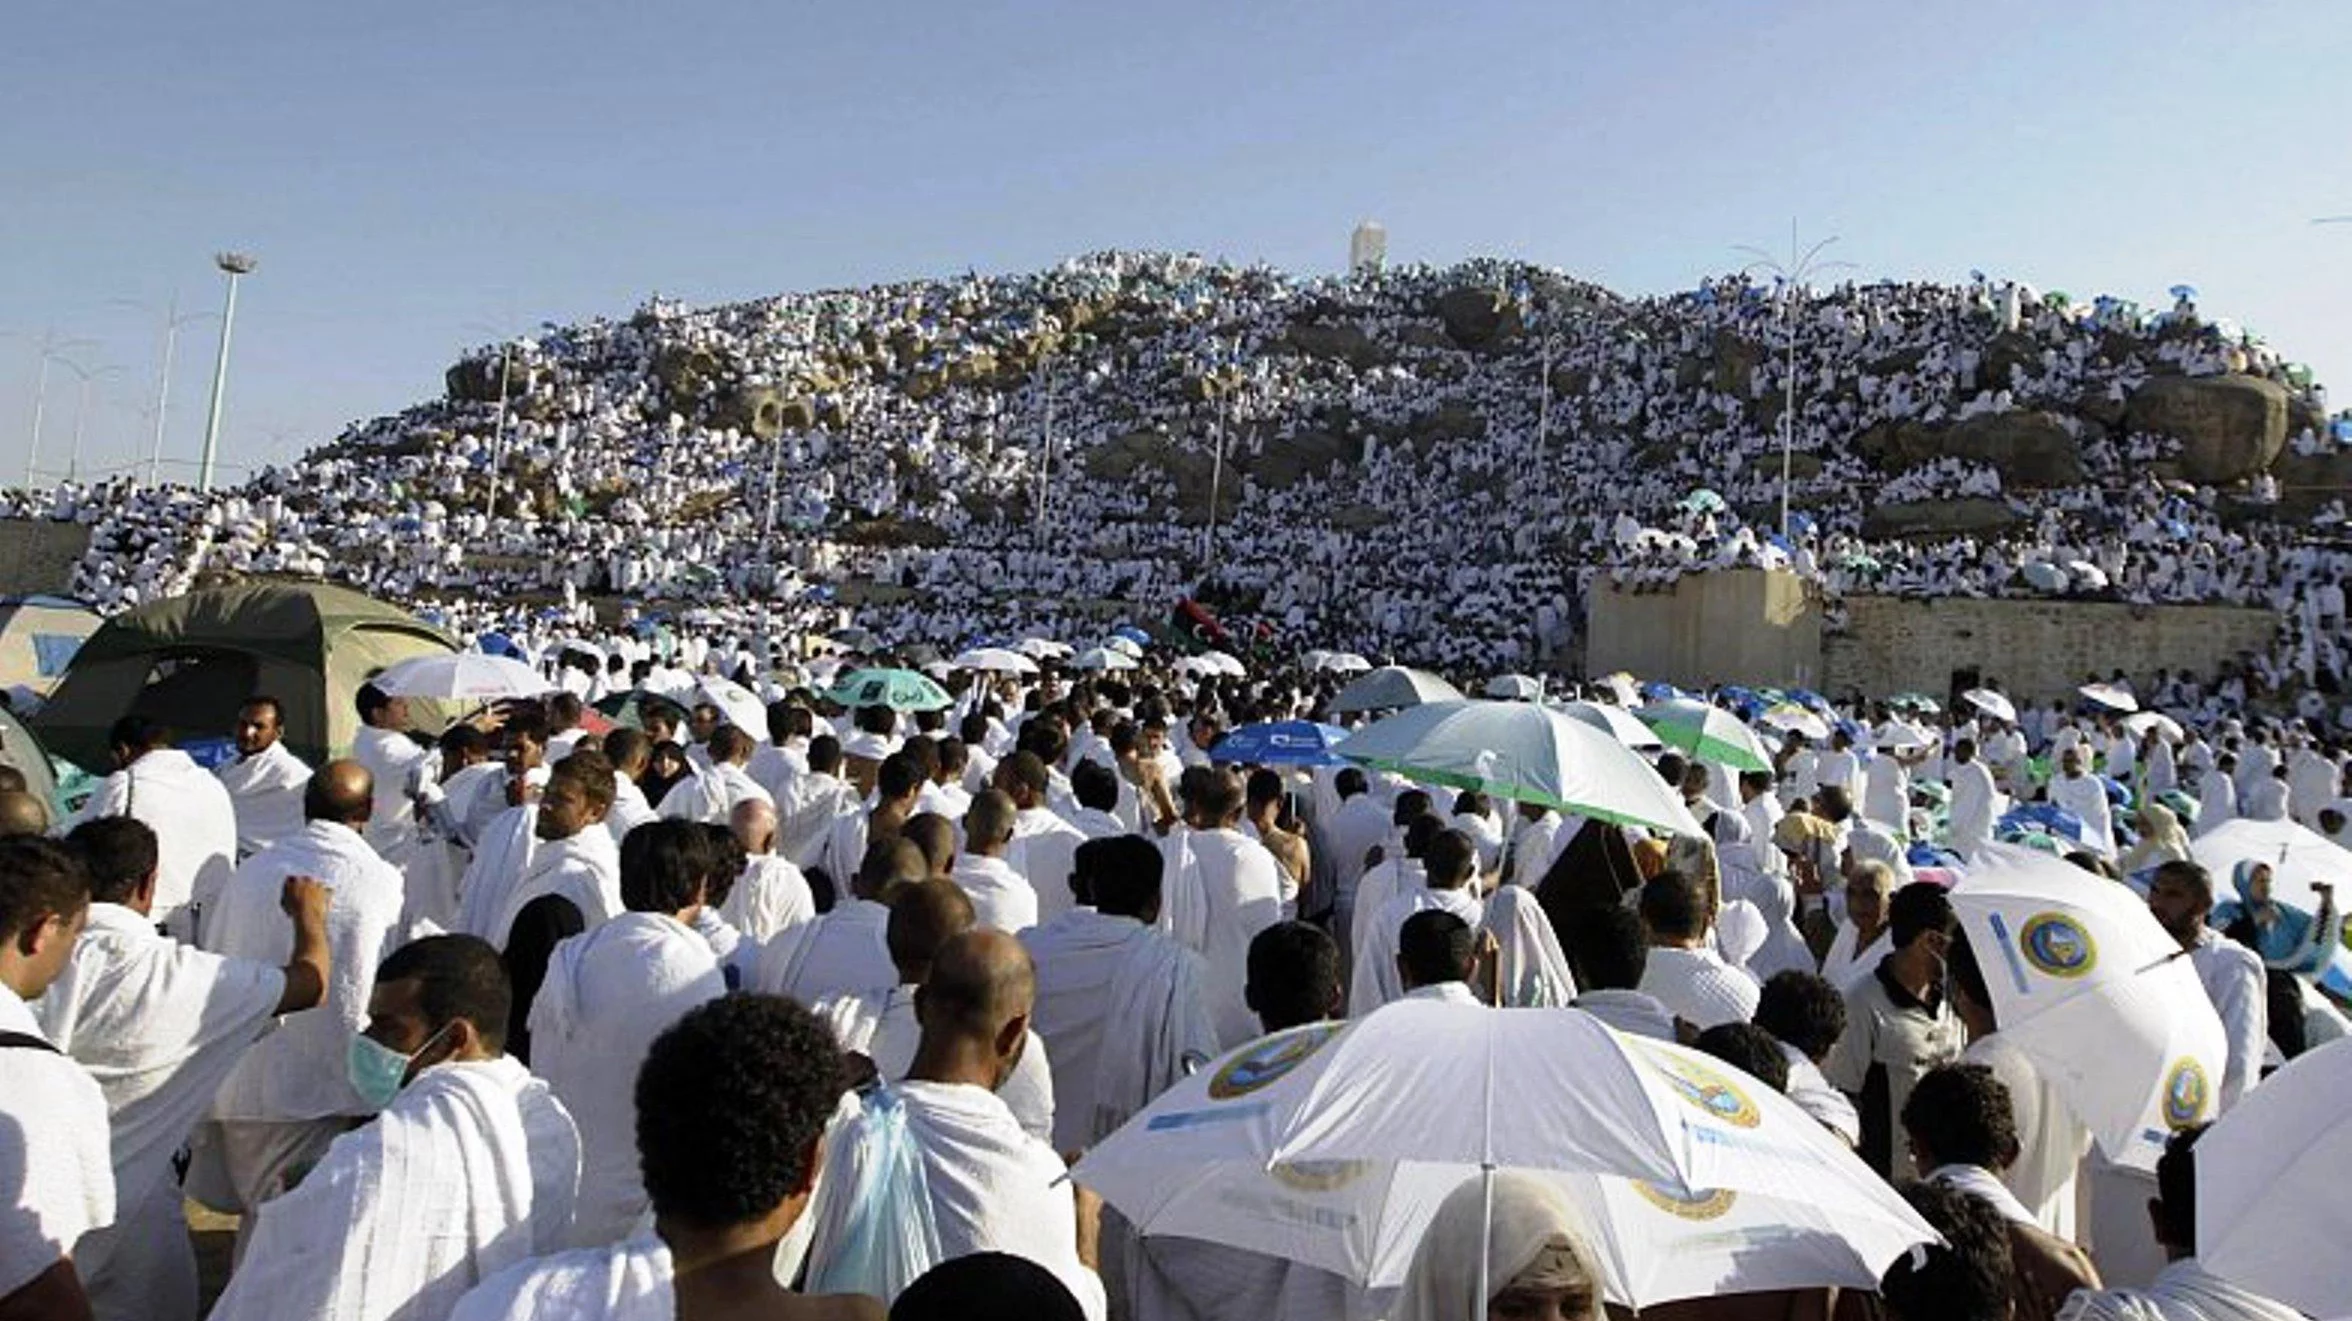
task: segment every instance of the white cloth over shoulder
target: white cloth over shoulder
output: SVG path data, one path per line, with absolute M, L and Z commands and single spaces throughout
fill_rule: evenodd
M 73 1252 L 87 1234 L 115 1223 L 117 1210 L 105 1104 L 98 1084 L 70 1057 L 33 1045 L 0 1048 L 0 1171 L 12 1193 L 10 1204 L 0 1206 L 0 1296 L 16 1291 Z M 0 987 L 0 1031 L 40 1037 L 29 1007 L 11 991 Z
M 842 1050 L 863 1055 L 874 1064 L 878 1077 L 893 1083 L 906 1076 L 920 1043 L 920 1026 L 914 1011 L 915 986 L 903 985 L 835 996 L 820 1002 L 813 1010 L 832 1030 Z M 1054 1071 L 1049 1050 L 1032 1029 L 1012 1071 L 997 1092 L 1027 1133 L 1050 1142 L 1055 1132 L 1057 1103 Z
M 1023 1257 L 1049 1270 L 1069 1288 L 1090 1321 L 1105 1321 L 1107 1303 L 1100 1278 L 1077 1257 L 1074 1195 L 1065 1166 L 1048 1144 L 1024 1132 L 1000 1098 L 977 1086 L 907 1081 L 894 1089 L 902 1101 L 907 1131 L 918 1150 L 942 1261 L 993 1250 Z M 813 1272 L 843 1248 L 863 1172 L 848 1159 L 827 1170 L 819 1196 L 810 1213 L 816 1221 L 809 1259 Z M 827 1150 L 857 1151 L 856 1142 L 835 1142 Z M 842 1121 L 850 1126 L 866 1122 L 862 1114 Z
M 503 950 L 510 939 L 515 923 L 527 906 L 543 897 L 562 898 L 580 912 L 587 930 L 592 930 L 625 911 L 619 888 L 619 861 L 616 847 L 607 833 L 592 826 L 566 839 L 540 841 L 521 876 L 506 897 L 488 932 L 479 933 Z
M 831 911 L 806 924 L 787 928 L 762 945 L 752 983 L 762 993 L 783 995 L 807 1006 L 826 996 L 895 985 L 899 979 L 886 944 L 889 909 L 871 900 L 846 898 Z
M 304 829 L 248 860 L 235 872 L 215 911 L 204 918 L 206 945 L 219 953 L 273 967 L 283 966 L 292 956 L 293 931 L 281 905 L 287 876 L 311 876 L 331 889 L 326 931 L 332 964 L 324 1006 L 290 1016 L 242 1058 L 222 1085 L 211 1116 L 223 1120 L 297 1121 L 369 1113 L 346 1079 L 349 1040 L 362 1029 L 378 963 L 395 942 L 402 903 L 401 877 L 355 830 L 333 822 L 311 821 Z
M 664 914 L 627 913 L 593 930 L 558 943 L 529 1017 L 534 1070 L 548 1081 L 578 1124 L 583 1154 L 577 1214 L 565 1246 L 582 1247 L 611 1242 L 626 1233 L 648 1206 L 636 1159 L 634 1078 L 653 1040 L 690 1009 L 726 993 L 723 976 L 708 943 L 691 928 Z
M 781 856 L 768 854 L 751 856 L 720 909 L 720 915 L 747 940 L 764 943 L 786 929 L 811 921 L 817 916 L 812 892 L 800 868 Z
M 676 1321 L 675 1266 L 667 1247 L 649 1227 L 618 1244 L 561 1253 L 509 1267 L 467 1293 L 450 1316 L 450 1321 Z
M 2194 1258 L 2171 1262 L 2145 1290 L 2077 1291 L 2060 1309 L 2057 1321 L 2303 1321 L 2302 1314 L 2284 1305 L 2261 1298 L 2205 1270 Z
M 1521 886 L 1503 886 L 1484 900 L 1484 926 L 1498 941 L 1502 1006 L 1544 1008 L 1566 1007 L 1576 999 L 1578 989 L 1549 917 L 1544 913 L 1533 891 Z
M 211 1315 L 218 1321 L 298 1317 L 311 1321 L 369 1321 L 446 1316 L 467 1291 L 490 1275 L 548 1250 L 570 1217 L 580 1154 L 578 1134 L 548 1088 L 513 1060 L 438 1065 L 419 1075 L 374 1122 L 341 1137 L 297 1187 L 262 1208 L 231 1283 Z
M 152 912 L 158 923 L 170 923 L 187 904 L 208 902 L 227 880 L 238 853 L 238 816 L 227 789 L 183 751 L 159 747 L 104 779 L 76 817 L 76 822 L 126 815 L 149 825 L 158 839 L 158 866 Z
M 263 750 L 219 767 L 215 773 L 231 798 L 236 826 L 237 857 L 241 859 L 259 851 L 301 828 L 305 818 L 303 798 L 313 770 L 280 741 Z

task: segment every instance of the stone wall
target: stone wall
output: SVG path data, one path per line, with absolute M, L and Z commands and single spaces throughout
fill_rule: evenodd
M 88 549 L 89 529 L 83 525 L 40 519 L 0 519 L 0 596 L 40 594 L 67 595 L 72 567 Z
M 2115 603 L 2045 600 L 1920 600 L 1875 596 L 1848 597 L 1846 631 L 1824 635 L 1818 600 L 1790 573 L 1739 570 L 1684 577 L 1671 591 L 1624 592 L 1599 584 L 1591 598 L 1585 642 L 1584 672 L 1597 676 L 1621 670 L 1686 686 L 1714 683 L 1809 687 L 1838 694 L 1853 690 L 1876 696 L 1911 690 L 1944 697 L 1959 679 L 1970 685 L 1994 678 L 2013 697 L 2044 700 L 2069 694 L 2090 673 L 2106 676 L 2119 669 L 2138 679 L 2161 667 L 2208 675 L 2243 651 L 2267 647 L 2276 632 L 2276 617 L 2268 611 L 2227 607 L 2167 606 L 2140 609 Z
M 1805 582 L 1792 574 L 1749 569 L 1685 576 L 1669 591 L 1625 592 L 1599 581 L 1590 601 L 1585 639 L 1585 670 L 1594 676 L 1625 670 L 1645 679 L 1660 679 L 1686 686 L 1717 682 L 1780 686 L 1820 687 L 1822 656 L 1821 620 L 1818 604 Z
M 1958 677 L 1996 680 L 2014 697 L 2043 700 L 2069 695 L 2088 673 L 2106 676 L 2119 669 L 2138 680 L 2161 668 L 2209 674 L 2242 651 L 2266 647 L 2276 633 L 2276 616 L 2267 611 L 2227 607 L 2165 606 L 2142 608 L 2103 602 L 1992 600 L 1917 601 L 1886 597 L 1848 598 L 1848 630 L 1825 640 L 1822 669 L 1831 688 L 1877 694 L 1914 690 L 1943 697 Z

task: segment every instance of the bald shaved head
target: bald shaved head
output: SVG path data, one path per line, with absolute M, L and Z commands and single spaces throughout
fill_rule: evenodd
M 30 793 L 19 791 L 0 791 L 0 838 L 45 835 L 49 826 L 49 812 L 41 800 Z
M 923 1037 L 910 1077 L 928 1081 L 983 1082 L 992 1089 L 1009 1077 L 1026 1044 L 1035 991 L 1034 969 L 1026 949 L 1011 934 L 977 927 L 952 938 L 939 949 L 915 1002 Z
M 895 885 L 921 883 L 928 878 L 928 864 L 921 849 L 902 837 L 886 836 L 870 840 L 852 885 L 853 892 L 861 899 L 881 901 Z
M 747 854 L 763 855 L 772 851 L 779 824 L 778 813 L 770 802 L 756 798 L 747 798 L 738 802 L 730 812 L 729 829 Z
M 366 824 L 372 812 L 373 779 L 367 768 L 354 760 L 340 759 L 323 764 L 312 776 L 304 793 L 305 819 L 336 822 L 357 829 Z
M 974 905 L 962 889 L 950 882 L 927 881 L 894 886 L 887 901 L 890 909 L 886 943 L 902 984 L 925 983 L 939 952 L 948 942 L 973 928 L 976 920 Z
M 953 823 L 937 813 L 919 813 L 909 819 L 901 829 L 902 837 L 916 845 L 926 858 L 928 875 L 937 879 L 947 879 L 952 873 L 955 848 L 955 833 Z

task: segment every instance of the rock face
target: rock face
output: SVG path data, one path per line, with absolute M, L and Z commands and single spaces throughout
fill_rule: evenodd
M 495 403 L 500 397 L 501 360 L 496 357 L 470 357 L 462 360 L 450 367 L 445 375 L 447 398 L 453 402 Z M 520 393 L 521 375 L 510 376 L 510 394 Z
M 780 391 L 770 387 L 739 387 L 722 398 L 713 411 L 712 420 L 715 425 L 744 432 L 763 440 L 774 440 L 784 431 L 785 401 Z
M 1931 427 L 1915 422 L 1877 426 L 1857 437 L 1856 444 L 1866 458 L 1886 469 L 1901 471 L 1941 458 L 1954 457 L 1990 465 L 2001 475 L 2004 487 L 2037 488 L 2079 484 L 2085 477 L 2079 443 L 2057 416 L 2039 411 L 1981 415 L 1947 427 Z
M 2132 394 L 2125 416 L 2131 429 L 2173 436 L 2184 443 L 2179 465 L 2184 479 L 2200 484 L 2226 484 L 2244 480 L 2271 467 L 2283 451 L 2287 434 L 2289 395 L 2285 388 L 2269 380 L 2241 375 L 2206 377 L 2151 377 Z
M 1285 333 L 1288 346 L 1310 357 L 1340 359 L 1360 370 L 1380 365 L 1386 359 L 1376 342 L 1361 327 L 1348 323 L 1330 324 L 1302 322 L 1292 324 Z
M 1516 334 L 1521 327 L 1518 310 L 1502 289 L 1493 288 L 1457 288 L 1438 296 L 1434 309 L 1454 343 L 1463 348 L 1484 348 L 1498 344 Z
M 1971 498 L 1873 506 L 1866 518 L 1862 533 L 1870 538 L 1901 538 L 1919 536 L 1978 535 L 2001 532 L 2022 521 L 2006 502 L 1995 499 Z

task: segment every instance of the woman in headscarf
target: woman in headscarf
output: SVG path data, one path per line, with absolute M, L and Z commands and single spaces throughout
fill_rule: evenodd
M 2151 799 L 2138 808 L 2134 819 L 2140 837 L 2121 859 L 2119 868 L 2127 878 L 2167 862 L 2191 860 L 2189 840 L 2176 814 L 2168 807 Z
M 1403 1284 L 1392 1321 L 1602 1321 L 1602 1285 L 1598 1260 L 1578 1229 L 1579 1219 L 1558 1188 L 1531 1174 L 1502 1170 L 1493 1175 L 1491 1220 L 1481 1176 L 1472 1176 L 1446 1197 L 1420 1242 Z M 1481 1239 L 1485 1242 L 1486 1299 L 1477 1301 Z
M 2331 957 L 2334 935 L 2340 928 L 2332 887 L 2315 886 L 2322 903 L 2317 917 L 2273 900 L 2274 875 L 2269 863 L 2247 858 L 2234 866 L 2231 879 L 2239 898 L 2216 906 L 2210 922 L 2234 940 L 2255 950 L 2271 970 L 2310 975 L 2325 967 Z

